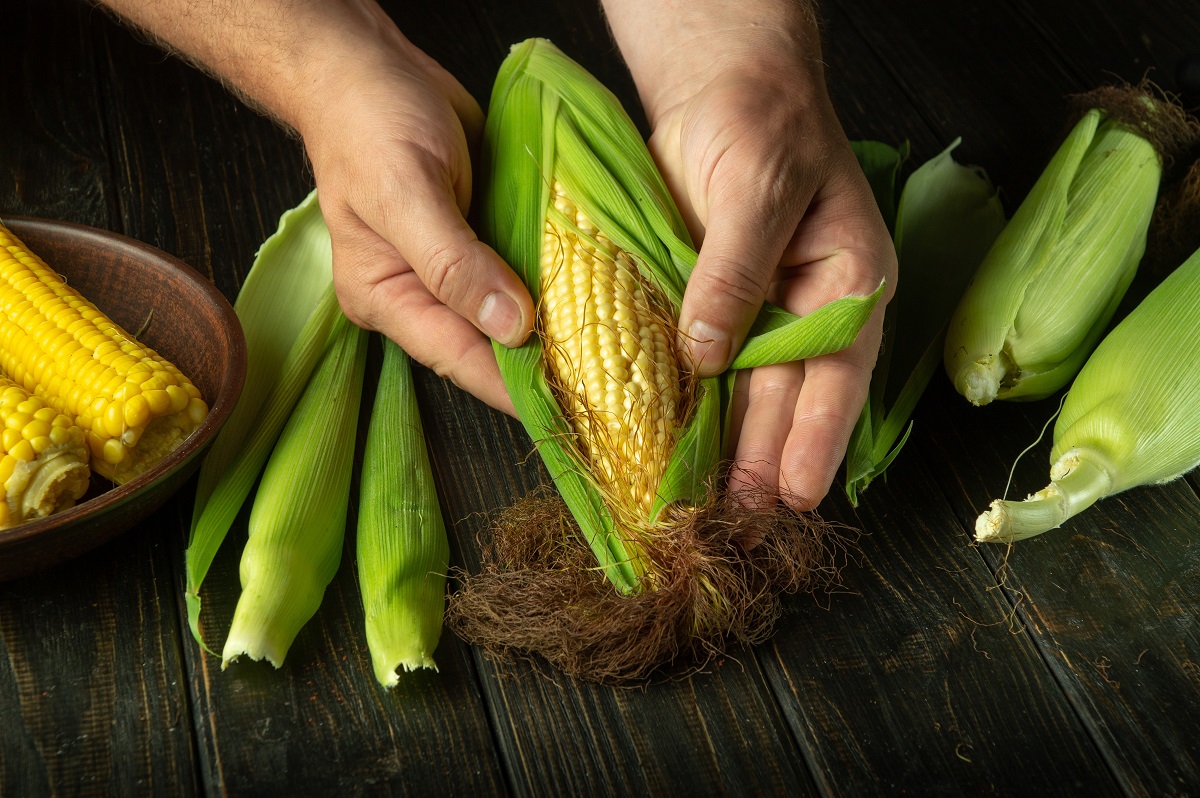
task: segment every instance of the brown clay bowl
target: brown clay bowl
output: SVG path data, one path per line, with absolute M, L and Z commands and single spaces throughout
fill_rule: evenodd
M 172 496 L 197 469 L 203 454 L 228 417 L 242 389 L 246 370 L 245 343 L 240 324 L 228 301 L 207 279 L 174 257 L 129 237 L 81 225 L 33 218 L 5 217 L 4 223 L 23 243 L 128 332 L 136 333 L 151 319 L 140 339 L 178 366 L 197 386 L 210 407 L 210 415 L 194 433 L 165 460 L 121 487 L 93 474 L 90 491 L 74 507 L 50 517 L 0 531 L 0 580 L 26 575 L 81 554 L 133 528 Z

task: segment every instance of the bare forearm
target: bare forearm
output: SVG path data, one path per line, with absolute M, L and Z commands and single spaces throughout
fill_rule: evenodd
M 226 82 L 256 106 L 292 128 L 302 130 L 315 100 L 326 88 L 323 84 L 333 76 L 344 77 L 359 68 L 368 68 L 385 53 L 422 57 L 372 0 L 100 0 L 112 11 Z
M 817 86 L 823 82 L 819 32 L 812 0 L 602 0 L 615 39 L 635 79 L 643 105 L 652 122 L 689 94 L 688 86 L 708 84 L 720 72 L 736 69 L 768 73 L 783 67 L 774 60 L 789 59 L 788 72 Z

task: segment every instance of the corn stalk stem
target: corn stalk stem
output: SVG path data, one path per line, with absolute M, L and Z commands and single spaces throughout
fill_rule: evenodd
M 1063 474 L 1051 481 L 1049 485 L 1023 501 L 995 500 L 976 522 L 976 541 L 1006 543 L 1033 537 L 1058 526 L 1112 492 L 1113 480 L 1108 470 L 1094 457 L 1076 450 L 1067 453 L 1055 464 L 1051 475 Z

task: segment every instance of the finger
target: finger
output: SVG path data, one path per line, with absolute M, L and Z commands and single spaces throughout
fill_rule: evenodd
M 354 235 L 334 241 L 334 278 L 339 297 L 347 316 L 355 323 L 388 336 L 416 360 L 493 407 L 514 416 L 515 411 L 500 374 L 490 340 L 470 323 L 436 299 L 390 245 L 377 236 Z M 353 277 L 369 268 L 386 272 L 389 276 L 374 282 L 361 281 Z
M 746 382 L 746 407 L 739 431 L 729 486 L 731 492 L 746 502 L 753 502 L 757 496 L 776 497 L 779 491 L 781 457 L 792 426 L 793 413 L 806 378 L 805 364 L 800 361 L 752 369 Z
M 878 334 L 873 324 L 854 346 L 841 352 L 805 361 L 805 381 L 797 402 L 780 463 L 781 494 L 794 509 L 802 511 L 814 509 L 826 495 L 844 458 L 848 440 L 866 399 L 871 369 L 878 346 Z
M 478 240 L 458 209 L 452 189 L 440 176 L 440 169 L 425 163 L 424 173 L 411 169 L 412 180 L 396 214 L 384 214 L 383 229 L 376 231 L 390 241 L 436 299 L 472 323 L 481 331 L 505 345 L 514 346 L 524 342 L 532 328 L 535 312 L 528 291 L 515 273 L 491 248 Z
M 724 371 L 741 344 L 762 303 L 784 250 L 811 196 L 796 197 L 785 203 L 770 202 L 778 197 L 778 191 L 764 184 L 761 178 L 739 178 L 716 195 L 708 210 L 706 235 L 683 300 L 680 320 L 681 344 L 689 354 L 694 368 L 702 376 L 716 375 Z

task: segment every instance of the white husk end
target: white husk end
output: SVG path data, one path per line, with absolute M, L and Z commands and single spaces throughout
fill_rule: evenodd
M 975 361 L 960 371 L 956 383 L 957 390 L 975 406 L 984 406 L 996 399 L 1000 386 L 1000 381 L 1004 374 L 1004 370 L 997 357 L 992 354 Z
M 426 669 L 439 672 L 436 664 L 430 652 L 414 652 L 400 659 L 392 659 L 387 663 L 376 661 L 374 665 L 375 675 L 380 684 L 388 688 L 395 687 L 399 682 L 399 673 L 401 668 L 406 672 L 411 672 L 421 669 Z
M 1111 493 L 1113 484 L 1111 469 L 1098 453 L 1072 449 L 1061 456 L 1051 467 L 1051 484 L 1021 502 L 997 500 L 991 503 L 989 510 L 979 516 L 976 522 L 976 541 L 981 542 L 994 542 L 1007 543 L 1032 537 L 1060 526 L 1067 520 Z
M 255 661 L 267 660 L 277 669 L 281 667 L 283 662 L 283 655 L 287 651 L 280 652 L 277 647 L 262 639 L 244 640 L 240 641 L 231 636 L 227 641 L 222 653 L 222 670 L 226 669 L 230 664 L 235 662 L 243 655 Z

